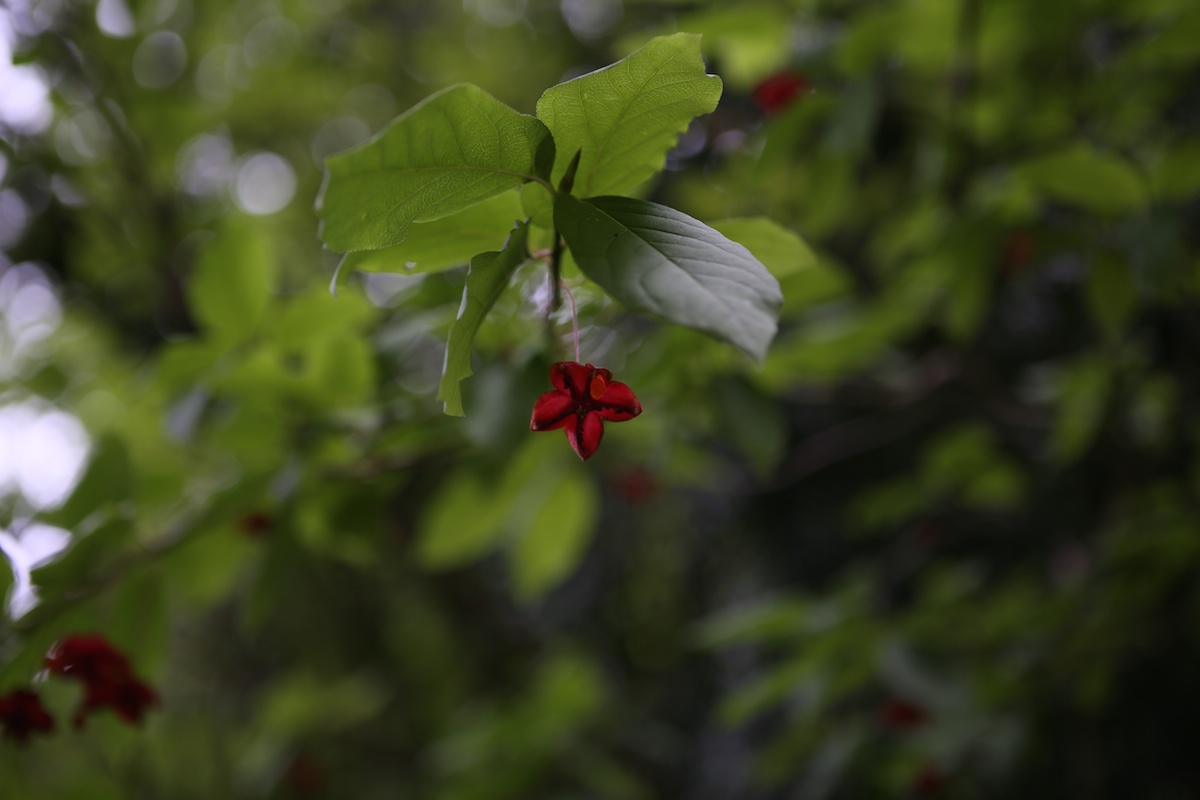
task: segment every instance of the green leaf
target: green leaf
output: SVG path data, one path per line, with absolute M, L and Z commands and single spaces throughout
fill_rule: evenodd
M 710 223 L 711 227 L 732 240 L 746 247 L 777 278 L 781 279 L 799 272 L 816 267 L 818 263 L 816 256 L 808 246 L 797 234 L 772 220 L 761 217 L 751 218 L 733 218 Z
M 705 648 L 722 648 L 744 643 L 783 642 L 797 641 L 805 632 L 809 623 L 813 618 L 810 601 L 797 597 L 780 597 L 721 612 L 708 620 L 703 621 L 695 633 L 696 645 Z
M 1094 439 L 1102 421 L 1112 388 L 1113 380 L 1113 365 L 1099 356 L 1085 356 L 1068 365 L 1059 379 L 1058 396 L 1059 400 L 1058 415 L 1050 443 L 1052 456 L 1061 463 L 1069 463 L 1081 456 Z
M 191 309 L 200 325 L 213 337 L 227 343 L 242 343 L 255 333 L 272 297 L 277 270 L 272 242 L 261 227 L 244 218 L 234 218 L 201 250 L 189 284 Z
M 584 201 L 561 193 L 555 203 L 555 225 L 567 242 L 581 270 L 615 298 L 633 310 L 654 314 L 674 323 L 696 329 L 731 343 L 761 362 L 776 332 L 776 319 L 783 299 L 778 282 L 748 250 L 706 225 L 674 209 L 646 201 L 621 197 L 602 197 Z
M 1084 145 L 1079 145 L 1029 161 L 1017 168 L 1019 174 L 1030 184 L 1050 198 L 1102 214 L 1119 214 L 1138 210 L 1146 204 L 1146 189 L 1143 181 L 1128 163 L 1118 157 L 1104 153 Z
M 1200 142 L 1187 142 L 1165 150 L 1153 167 L 1151 178 L 1155 194 L 1164 199 L 1182 201 L 1200 191 Z
M 316 209 L 322 220 L 321 237 L 332 250 L 344 251 L 379 249 L 402 243 L 411 225 L 441 219 L 531 180 L 544 180 L 553 161 L 554 142 L 542 121 L 514 111 L 474 85 L 461 84 L 432 95 L 402 115 L 369 142 L 327 160 L 326 179 Z
M 268 328 L 269 333 L 280 349 L 289 353 L 304 352 L 317 347 L 319 343 L 331 337 L 341 335 L 359 336 L 370 326 L 378 314 L 378 310 L 361 294 L 349 293 L 336 298 L 320 287 L 302 294 L 290 297 Z
M 287 673 L 268 690 L 259 711 L 262 728 L 280 735 L 295 737 L 342 730 L 367 720 L 379 713 L 389 700 L 391 692 L 385 684 L 370 673 L 361 672 L 331 679 L 305 671 Z
M 331 406 L 349 406 L 364 403 L 371 397 L 376 378 L 374 355 L 369 343 L 365 338 L 338 333 L 316 344 L 308 354 L 305 372 L 305 377 L 317 398 Z
M 159 350 L 157 365 L 153 373 L 155 385 L 168 396 L 177 395 L 194 386 L 206 372 L 230 352 L 221 343 L 207 340 L 194 339 L 172 342 Z
M 467 264 L 474 255 L 497 247 L 511 230 L 514 222 L 524 217 L 520 194 L 510 190 L 443 219 L 411 226 L 404 242 L 384 249 L 354 252 L 347 255 L 342 264 L 342 269 L 372 272 L 394 272 L 412 274 L 431 272 Z
M 778 403 L 743 380 L 732 378 L 718 378 L 711 385 L 712 396 L 719 416 L 717 423 L 724 435 L 741 453 L 760 476 L 767 477 L 783 455 L 787 439 L 787 420 Z
M 528 218 L 532 224 L 540 226 L 548 230 L 553 229 L 553 198 L 548 187 L 540 184 L 528 184 L 521 189 L 521 200 L 524 216 Z
M 731 81 L 746 87 L 786 64 L 790 54 L 793 35 L 791 14 L 779 7 L 739 5 L 727 8 L 712 8 L 681 20 L 681 27 L 712 38 L 711 47 L 704 48 L 716 55 L 723 75 Z
M 795 315 L 812 307 L 845 296 L 853 290 L 852 282 L 844 270 L 823 260 L 812 268 L 799 271 L 780 280 L 784 296 L 783 315 Z
M 662 169 L 666 155 L 693 118 L 715 110 L 723 88 L 719 78 L 706 74 L 700 51 L 700 36 L 682 33 L 654 39 L 643 48 L 615 64 L 547 89 L 537 103 L 537 115 L 552 131 L 558 154 L 552 178 L 554 184 L 561 178 L 577 151 L 583 150 L 573 192 L 580 197 L 627 193 Z
M 461 381 L 472 374 L 470 359 L 472 343 L 485 317 L 507 285 L 512 274 L 527 257 L 528 224 L 521 222 L 516 226 L 500 251 L 478 254 L 471 261 L 457 318 L 450 329 L 438 398 L 443 401 L 445 414 L 464 417 L 461 394 Z
M 786 65 L 791 44 L 791 14 L 781 7 L 738 4 L 725 8 L 710 8 L 673 19 L 668 30 L 682 30 L 703 36 L 703 52 L 717 58 L 723 80 L 746 89 L 768 74 Z M 618 47 L 624 52 L 629 52 L 646 42 L 648 33 L 636 32 L 620 40 Z
M 1137 308 L 1137 292 L 1129 265 L 1115 256 L 1102 255 L 1097 258 L 1090 271 L 1085 285 L 1088 304 L 1092 314 L 1104 333 L 1111 337 L 1116 337 Z
M 234 525 L 226 524 L 192 534 L 166 563 L 166 579 L 170 587 L 172 595 L 203 607 L 214 605 L 230 595 L 253 562 L 263 543 L 240 533 Z
M 508 499 L 473 474 L 461 473 L 452 478 L 429 504 L 417 548 L 418 561 L 425 567 L 435 569 L 455 567 L 477 558 L 491 548 L 501 531 L 509 508 Z
M 134 531 L 128 520 L 111 519 L 105 522 L 93 531 L 82 536 L 76 535 L 64 553 L 48 563 L 33 570 L 31 574 L 33 582 L 47 598 L 56 598 L 71 590 L 79 590 L 95 582 L 103 580 L 130 551 L 135 538 Z
M 513 552 L 513 578 L 517 595 L 524 599 L 537 598 L 565 578 L 578 564 L 593 528 L 598 501 L 595 488 L 586 476 L 576 471 L 569 471 L 534 518 L 528 528 L 515 544 Z
M 805 680 L 820 670 L 822 664 L 805 649 L 801 652 L 743 687 L 730 694 L 722 701 L 719 712 L 722 721 L 730 725 L 741 725 L 755 716 L 784 702 L 788 696 L 795 694 Z

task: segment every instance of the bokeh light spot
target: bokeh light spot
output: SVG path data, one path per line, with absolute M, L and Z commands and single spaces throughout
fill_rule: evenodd
M 583 40 L 592 40 L 604 36 L 619 22 L 623 14 L 623 6 L 621 0 L 562 0 L 560 7 L 563 18 L 576 37 Z
M 0 249 L 10 248 L 20 241 L 27 227 L 29 218 L 29 208 L 19 193 L 13 189 L 0 190 Z
M 19 132 L 33 135 L 41 132 L 49 126 L 53 115 L 48 84 L 43 72 L 37 66 L 23 65 L 12 66 L 7 58 L 0 60 L 0 122 Z
M 122 0 L 99 0 L 96 7 L 96 17 L 97 25 L 102 32 L 113 38 L 126 38 L 133 35 L 135 27 L 133 18 L 128 8 Z
M 90 446 L 89 439 L 82 425 L 74 416 L 57 409 L 46 409 L 32 402 L 22 402 L 0 407 L 0 493 L 20 492 L 28 505 L 36 509 L 46 509 L 58 506 L 68 497 L 80 477 Z
M 149 89 L 164 89 L 175 83 L 182 75 L 186 67 L 187 59 L 187 49 L 181 37 L 176 33 L 169 31 L 159 31 L 150 35 L 140 43 L 134 54 L 132 64 L 135 78 L 140 85 Z
M 508 27 L 520 21 L 524 16 L 526 8 L 526 0 L 464 0 L 464 10 L 492 27 Z
M 250 155 L 243 159 L 237 173 L 235 192 L 235 200 L 241 208 L 251 214 L 262 215 L 274 213 L 284 208 L 293 198 L 296 187 L 296 175 L 288 161 L 275 153 L 262 152 Z

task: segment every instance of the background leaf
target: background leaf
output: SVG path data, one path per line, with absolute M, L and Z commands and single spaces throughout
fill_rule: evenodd
M 781 280 L 804 270 L 816 267 L 818 263 L 816 256 L 804 241 L 797 234 L 772 220 L 761 217 L 720 220 L 708 223 L 711 227 L 732 240 L 744 246 L 777 278 Z
M 461 473 L 441 489 L 428 505 L 416 556 L 424 566 L 436 569 L 455 567 L 475 559 L 491 548 L 500 533 L 508 511 L 508 498 L 473 474 Z
M 325 185 L 318 201 L 322 238 L 331 249 L 342 251 L 379 249 L 404 242 L 411 223 L 438 220 L 528 181 L 545 176 L 553 159 L 554 143 L 541 121 L 518 113 L 474 85 L 463 84 L 436 93 L 402 115 L 367 144 L 328 159 Z
M 583 272 L 615 298 L 633 310 L 654 314 L 674 323 L 702 331 L 737 346 L 752 357 L 763 360 L 776 331 L 776 317 L 783 298 L 777 281 L 748 250 L 697 220 L 668 207 L 633 198 L 605 197 L 582 200 L 560 193 L 555 205 L 555 223 Z
M 199 255 L 189 283 L 191 309 L 200 325 L 213 337 L 228 343 L 240 343 L 251 337 L 257 329 L 272 296 L 277 270 L 272 239 L 253 220 L 233 216 L 215 237 L 206 243 Z
M 578 564 L 593 528 L 598 499 L 594 486 L 578 468 L 558 473 L 563 476 L 525 530 L 519 535 L 512 552 L 514 586 L 518 596 L 529 599 L 539 597 L 567 576 Z
M 500 251 L 479 254 L 472 259 L 466 279 L 458 315 L 449 333 L 442 376 L 439 386 L 438 398 L 443 401 L 445 413 L 455 416 L 464 416 L 460 382 L 472 374 L 470 362 L 472 342 L 484 319 L 506 286 L 513 272 L 528 256 L 527 245 L 528 227 L 527 223 L 518 223 Z
M 688 14 L 674 21 L 674 29 L 702 35 L 703 52 L 715 56 L 722 79 L 729 85 L 746 87 L 787 63 L 791 32 L 789 16 L 782 7 L 739 4 L 726 7 L 716 7 Z M 640 32 L 620 43 L 629 51 L 647 41 L 645 35 Z
M 1127 162 L 1115 156 L 1084 145 L 1077 145 L 1066 149 L 1028 161 L 1017 168 L 1018 174 L 1049 198 L 1072 204 L 1101 214 L 1118 214 L 1139 209 L 1146 204 L 1146 184 Z
M 582 152 L 573 191 L 579 197 L 627 193 L 662 169 L 666 155 L 694 117 L 714 111 L 721 94 L 721 80 L 715 76 L 707 75 L 700 54 L 700 39 L 697 35 L 683 33 L 654 39 L 643 48 L 613 65 L 547 89 L 537 104 L 537 114 L 553 134 L 558 153 L 552 181 L 556 186 L 577 151 Z

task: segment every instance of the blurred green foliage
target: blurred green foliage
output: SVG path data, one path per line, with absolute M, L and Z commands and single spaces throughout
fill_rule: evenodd
M 450 4 L 348 0 L 11 0 L 1 11 L 0 232 L 0 546 L 10 558 L 0 573 L 0 693 L 33 685 L 60 724 L 25 747 L 0 740 L 0 798 L 528 798 L 1196 797 L 1200 790 L 1193 745 L 1200 737 L 1200 418 L 1200 10 L 1188 0 L 964 0 L 695 2 L 472 0 Z M 314 207 L 327 157 L 361 142 L 431 93 L 467 81 L 527 114 L 546 87 L 611 63 L 662 33 L 700 32 L 707 65 L 726 85 L 718 107 L 682 134 L 662 176 L 637 190 L 747 242 L 783 285 L 782 326 L 761 368 L 723 343 L 628 312 L 564 264 L 578 302 L 583 356 L 633 387 L 646 412 L 606 431 L 602 451 L 584 465 L 557 434 L 529 434 L 528 415 L 570 337 L 564 314 L 546 336 L 544 270 L 521 266 L 477 330 L 461 418 L 445 417 L 436 393 L 471 254 L 498 249 L 524 196 L 502 193 L 458 228 L 430 223 L 402 245 L 347 260 L 336 300 L 327 290 L 339 259 L 319 248 Z M 47 647 L 70 632 L 98 632 L 122 650 L 162 699 L 139 729 L 102 714 L 74 731 L 77 686 L 36 678 Z M 87 463 L 69 496 L 41 501 L 19 475 L 57 457 L 22 409 L 69 411 L 88 431 Z M 71 533 L 63 552 L 29 563 L 39 524 Z M 772 105 L 754 90 L 779 73 L 802 78 L 796 95 Z M 888 715 L 897 700 L 922 710 L 919 724 Z

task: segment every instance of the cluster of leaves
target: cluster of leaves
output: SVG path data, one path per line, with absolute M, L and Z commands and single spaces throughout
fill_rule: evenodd
M 458 319 L 450 331 L 439 395 L 448 414 L 463 416 L 460 381 L 471 374 L 470 357 L 474 336 L 514 271 L 529 258 L 529 240 L 546 243 L 552 293 L 558 298 L 562 237 L 581 273 L 626 307 L 711 334 L 762 360 L 773 338 L 782 297 L 776 280 L 749 250 L 709 226 L 667 206 L 627 196 L 662 169 L 668 152 L 696 116 L 714 111 L 721 95 L 721 80 L 705 73 L 698 35 L 678 34 L 655 39 L 619 63 L 549 88 L 537 102 L 537 117 L 518 114 L 473 84 L 445 89 L 409 110 L 368 143 L 330 159 L 319 207 L 322 240 L 335 251 L 351 251 L 340 267 L 427 271 L 470 262 Z M 500 251 L 474 254 L 478 241 L 499 243 L 512 230 Z M 764 240 L 753 236 L 755 220 L 747 220 L 751 249 Z M 512 228 L 518 207 L 528 219 Z

